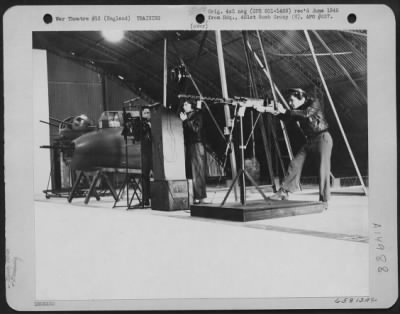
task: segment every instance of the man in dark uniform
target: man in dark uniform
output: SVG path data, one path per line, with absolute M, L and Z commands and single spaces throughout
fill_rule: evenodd
M 287 119 L 287 118 L 299 121 L 301 129 L 306 137 L 306 142 L 301 148 L 290 163 L 287 173 L 278 192 L 269 198 L 276 200 L 284 200 L 288 199 L 288 193 L 298 190 L 303 166 L 308 153 L 315 153 L 319 158 L 319 200 L 323 202 L 328 202 L 330 195 L 330 180 L 331 158 L 331 153 L 333 145 L 332 138 L 328 130 L 328 125 L 321 107 L 319 100 L 308 96 L 305 91 L 299 88 L 288 89 L 288 102 L 290 109 L 285 109 L 281 104 L 277 104 L 277 112 L 271 106 L 263 107 L 257 107 L 256 109 L 261 112 L 268 112 L 276 115 L 280 118 Z
M 180 117 L 183 122 L 184 137 L 186 152 L 186 160 L 190 167 L 193 183 L 194 203 L 196 204 L 208 202 L 206 191 L 206 157 L 203 142 L 202 130 L 203 126 L 202 114 L 200 110 L 195 109 L 194 104 L 188 101 L 184 101 L 183 108 L 184 112 L 180 112 Z
M 150 120 L 151 116 L 149 107 L 142 110 L 142 131 L 141 138 L 142 160 L 142 202 L 144 202 L 140 205 L 149 206 L 150 204 L 150 172 L 152 168 L 152 144 L 151 127 Z

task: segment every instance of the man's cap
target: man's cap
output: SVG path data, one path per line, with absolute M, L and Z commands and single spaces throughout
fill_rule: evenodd
M 286 94 L 288 97 L 292 95 L 293 95 L 300 98 L 308 96 L 307 95 L 307 94 L 303 89 L 299 88 L 289 88 L 288 90 L 287 88 Z

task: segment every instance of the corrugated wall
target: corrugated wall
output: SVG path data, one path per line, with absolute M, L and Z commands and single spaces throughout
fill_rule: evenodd
M 96 123 L 101 114 L 105 110 L 122 110 L 122 105 L 124 101 L 138 96 L 117 79 L 99 73 L 70 60 L 48 52 L 48 72 L 49 94 L 49 116 L 62 120 L 70 116 L 85 114 Z M 51 137 L 57 136 L 57 129 L 52 129 Z
M 49 91 L 49 112 L 50 116 L 61 120 L 67 117 L 85 113 L 90 119 L 97 120 L 104 109 L 102 82 L 101 75 L 98 73 L 69 60 L 50 53 L 48 53 L 48 69 Z
M 108 110 L 122 110 L 122 106 L 125 101 L 137 97 L 137 95 L 127 88 L 128 87 L 123 86 L 123 82 L 120 82 L 107 76 L 106 75 L 104 83 L 106 87 L 105 98 L 106 98 L 105 103 L 105 108 Z

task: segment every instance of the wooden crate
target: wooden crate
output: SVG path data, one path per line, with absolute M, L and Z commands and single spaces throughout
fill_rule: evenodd
M 151 183 L 151 206 L 153 210 L 171 211 L 176 210 L 188 210 L 190 205 L 189 201 L 191 193 L 189 189 L 189 185 L 187 180 L 156 180 Z

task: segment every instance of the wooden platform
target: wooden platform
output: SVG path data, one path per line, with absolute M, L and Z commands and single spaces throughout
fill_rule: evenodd
M 221 207 L 220 203 L 214 204 L 206 204 L 190 205 L 191 216 L 219 219 L 244 222 L 248 221 L 259 220 L 283 217 L 316 213 L 324 211 L 325 206 L 322 202 L 302 201 L 275 201 L 271 200 L 267 201 L 263 200 L 259 200 L 255 201 L 248 201 L 246 205 L 242 205 L 240 202 L 234 203 L 225 203 L 225 205 Z

